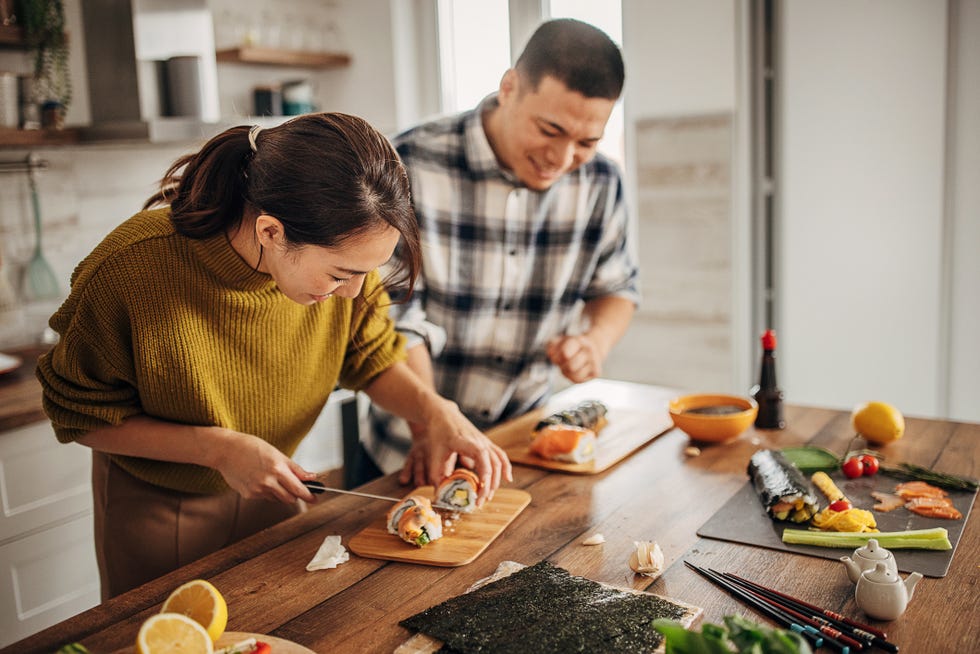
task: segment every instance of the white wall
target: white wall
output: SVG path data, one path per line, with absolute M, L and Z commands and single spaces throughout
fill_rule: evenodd
M 950 313 L 948 329 L 949 341 L 941 359 L 949 362 L 949 384 L 940 386 L 938 404 L 942 411 L 944 402 L 948 402 L 947 415 L 962 420 L 980 421 L 980 340 L 977 336 L 980 319 L 980 194 L 980 1 L 964 0 L 954 3 L 953 15 L 957 70 L 953 82 L 956 100 L 948 143 L 950 150 L 948 161 L 952 164 L 948 224 L 950 228 L 946 238 L 950 283 L 948 298 Z
M 778 149 L 779 255 L 777 278 L 777 320 L 780 327 L 780 381 L 789 399 L 846 408 L 872 398 L 891 402 L 910 415 L 937 415 L 936 389 L 940 383 L 941 251 L 943 227 L 946 5 L 938 2 L 871 0 L 860 3 L 832 0 L 819 3 L 781 2 L 781 54 L 777 72 L 781 137 Z

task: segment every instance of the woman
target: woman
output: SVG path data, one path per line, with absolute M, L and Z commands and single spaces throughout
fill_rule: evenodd
M 302 116 L 273 129 L 235 127 L 211 139 L 199 152 L 180 158 L 169 170 L 143 210 L 115 229 L 73 272 L 71 295 L 49 322 L 62 338 L 37 366 L 47 412 L 60 442 L 77 442 L 92 448 L 96 549 L 105 600 L 284 519 L 297 511 L 297 500 L 315 500 L 302 482 L 315 477 L 290 458 L 337 384 L 367 393 L 374 402 L 429 428 L 420 438 L 431 482 L 436 483 L 460 461 L 476 469 L 485 485 L 484 501 L 511 472 L 506 455 L 464 418 L 455 405 L 430 391 L 405 365 L 402 340 L 387 317 L 388 298 L 377 271 L 401 240 L 410 257 L 402 278 L 410 290 L 419 269 L 419 240 L 405 172 L 389 142 L 362 119 L 340 113 Z

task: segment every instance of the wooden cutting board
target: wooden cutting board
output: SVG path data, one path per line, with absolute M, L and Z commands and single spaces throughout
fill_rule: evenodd
M 215 645 L 215 649 L 231 646 L 247 639 L 252 638 L 269 644 L 275 654 L 316 654 L 312 650 L 288 640 L 268 635 L 246 632 L 225 632 L 218 640 Z M 133 654 L 136 650 L 135 646 L 115 651 L 113 654 Z
M 422 633 L 416 633 L 403 643 L 395 650 L 394 654 L 434 654 L 442 648 L 443 643 L 437 639 Z M 690 628 L 703 614 L 702 608 L 677 600 L 638 590 L 623 588 L 616 589 L 627 592 L 657 596 L 683 608 L 685 612 L 679 621 L 686 628 Z M 507 576 L 521 569 L 525 565 L 511 561 L 502 561 L 492 576 L 476 581 L 466 592 L 468 593 L 487 584 Z M 661 644 L 652 654 L 665 654 L 665 642 Z M 601 584 L 605 586 L 612 587 L 607 584 Z
M 387 533 L 385 513 L 380 514 L 376 521 L 350 539 L 348 546 L 351 551 L 362 557 L 449 567 L 462 566 L 475 560 L 530 502 L 532 496 L 524 490 L 500 487 L 495 493 L 493 498 L 480 509 L 468 514 L 461 514 L 448 525 L 445 524 L 447 512 L 440 511 L 444 519 L 443 537 L 419 548 L 404 541 L 396 535 Z M 418 487 L 414 492 L 432 498 L 434 490 L 432 486 Z
M 486 434 L 507 452 L 511 462 L 552 470 L 576 474 L 596 474 L 606 470 L 659 436 L 673 428 L 668 408 L 668 401 L 679 394 L 676 390 L 613 380 L 595 379 L 569 388 L 553 396 L 545 406 L 527 415 L 489 430 Z M 542 418 L 558 411 L 568 409 L 585 400 L 597 400 L 606 405 L 608 424 L 598 435 L 594 460 L 583 463 L 569 463 L 545 459 L 531 452 L 529 448 L 532 430 Z

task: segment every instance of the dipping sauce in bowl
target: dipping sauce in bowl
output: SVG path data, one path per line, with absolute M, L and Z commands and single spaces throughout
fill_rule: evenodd
M 735 439 L 754 421 L 758 411 L 758 405 L 753 398 L 719 394 L 694 394 L 675 398 L 669 402 L 669 411 L 675 426 L 679 428 L 695 441 L 721 443 Z

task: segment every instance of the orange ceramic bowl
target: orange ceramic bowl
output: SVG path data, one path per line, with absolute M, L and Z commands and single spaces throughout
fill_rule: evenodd
M 703 442 L 722 443 L 735 439 L 753 423 L 759 410 L 755 400 L 747 397 L 719 394 L 695 394 L 673 398 L 669 404 L 669 411 L 674 425 L 686 433 L 694 441 Z

